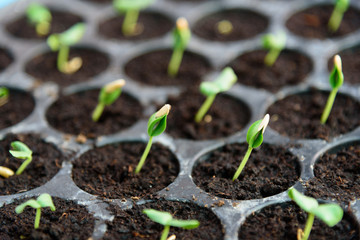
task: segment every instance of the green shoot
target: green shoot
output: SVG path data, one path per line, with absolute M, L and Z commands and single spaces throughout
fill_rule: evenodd
M 276 61 L 282 50 L 285 48 L 286 44 L 286 34 L 283 32 L 281 32 L 277 34 L 267 34 L 262 38 L 263 48 L 268 49 L 269 51 L 266 56 L 264 60 L 264 62 L 267 66 L 271 67 Z
M 164 132 L 166 128 L 167 118 L 168 115 L 171 108 L 170 104 L 165 104 L 164 106 L 150 117 L 147 125 L 148 127 L 147 132 L 150 138 L 149 137 L 148 143 L 137 166 L 135 170 L 135 174 L 138 174 L 144 164 L 151 147 L 152 143 L 153 136 L 157 136 Z
M 195 123 L 200 123 L 210 108 L 215 98 L 218 93 L 227 91 L 228 90 L 234 85 L 237 80 L 237 77 L 232 68 L 228 67 L 222 70 L 222 71 L 215 81 L 211 82 L 202 82 L 200 86 L 200 92 L 207 97 L 205 101 L 196 114 L 195 119 Z
M 10 169 L 6 167 L 0 166 L 0 176 L 2 176 L 4 178 L 9 178 L 9 177 L 14 175 L 14 172 Z
M 294 188 L 291 188 L 288 193 L 289 197 L 294 201 L 295 201 L 297 205 L 309 214 L 306 223 L 304 230 L 299 229 L 298 235 L 298 239 L 307 240 L 310 234 L 314 219 L 315 215 L 329 226 L 331 227 L 335 226 L 339 222 L 340 222 L 343 216 L 343 211 L 341 207 L 336 204 L 323 204 L 319 205 L 316 199 L 303 195 Z
M 9 150 L 10 154 L 14 157 L 19 159 L 23 159 L 25 160 L 16 171 L 16 175 L 20 175 L 31 162 L 32 160 L 32 152 L 27 145 L 19 141 L 15 141 L 11 143 L 12 150 Z
M 29 206 L 35 209 L 36 209 L 36 215 L 34 224 L 34 228 L 37 229 L 39 226 L 41 214 L 41 208 L 48 207 L 53 211 L 57 210 L 56 209 L 53 203 L 52 199 L 50 195 L 46 193 L 42 193 L 36 200 L 32 199 L 31 199 L 21 204 L 15 208 L 15 212 L 18 214 L 22 213 L 27 205 L 28 206 Z
M 52 17 L 52 16 L 49 10 L 44 6 L 37 3 L 33 3 L 27 8 L 26 12 L 28 20 L 29 18 L 30 23 L 34 25 L 37 33 L 40 36 L 44 36 L 48 34 L 49 33 Z
M 321 124 L 325 124 L 331 111 L 334 102 L 336 97 L 336 95 L 339 89 L 342 85 L 344 80 L 344 77 L 342 71 L 342 64 L 341 59 L 339 55 L 334 56 L 334 67 L 329 77 L 329 81 L 332 88 L 331 92 L 330 93 L 325 107 L 321 117 Z
M 120 79 L 109 83 L 104 86 L 100 91 L 98 99 L 98 103 L 92 115 L 92 121 L 97 122 L 101 116 L 102 113 L 105 107 L 110 105 L 116 101 L 120 95 L 121 93 L 122 88 L 125 84 L 125 80 L 121 79 Z
M 329 31 L 333 33 L 337 31 L 340 25 L 344 14 L 347 10 L 349 6 L 350 0 L 336 0 L 335 6 L 328 23 L 328 27 Z
M 173 38 L 174 40 L 173 51 L 168 67 L 168 75 L 174 78 L 177 74 L 182 61 L 183 55 L 184 52 L 189 41 L 191 37 L 191 32 L 188 26 L 188 21 L 184 18 L 178 18 L 176 22 L 176 27 L 173 31 Z
M 70 28 L 64 32 L 59 34 L 53 34 L 48 37 L 47 42 L 52 51 L 58 51 L 57 66 L 58 70 L 63 73 L 67 74 L 71 74 L 79 70 L 82 65 L 82 60 L 80 57 L 76 57 L 68 61 L 69 53 L 69 47 L 79 42 L 83 36 L 85 32 L 85 23 L 77 23 Z
M 143 213 L 147 215 L 151 220 L 164 226 L 164 229 L 161 236 L 160 240 L 166 240 L 169 233 L 170 227 L 170 226 L 174 227 L 178 227 L 186 229 L 192 229 L 197 228 L 200 224 L 201 223 L 197 220 L 180 220 L 174 219 L 170 213 L 166 212 L 164 212 L 152 209 L 145 209 L 144 208 Z
M 216 24 L 217 30 L 220 34 L 225 35 L 226 35 L 230 34 L 233 30 L 233 26 L 231 22 L 227 20 L 222 20 L 220 21 Z
M 5 87 L 0 87 L 0 107 L 4 105 L 8 102 L 9 96 L 9 90 Z
M 248 130 L 246 138 L 247 144 L 248 142 L 248 147 L 247 151 L 240 164 L 234 175 L 232 180 L 235 181 L 240 175 L 248 160 L 251 153 L 253 149 L 258 147 L 262 144 L 263 140 L 263 135 L 268 124 L 270 119 L 269 114 L 266 114 L 263 119 L 258 120 L 253 123 Z

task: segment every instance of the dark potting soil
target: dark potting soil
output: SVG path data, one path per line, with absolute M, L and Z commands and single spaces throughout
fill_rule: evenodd
M 173 77 L 168 76 L 167 71 L 169 62 L 172 54 L 172 50 L 167 49 L 165 50 L 158 50 L 138 56 L 129 61 L 125 66 L 125 71 L 128 76 L 135 80 L 149 85 L 164 86 L 175 85 L 186 86 L 194 88 L 203 80 L 202 77 L 211 70 L 210 64 L 205 57 L 191 52 L 185 51 L 177 76 Z
M 142 169 L 138 175 L 134 173 L 136 167 L 141 157 L 146 145 L 145 143 L 131 142 L 126 143 L 118 143 L 94 149 L 85 153 L 74 162 L 72 176 L 77 186 L 89 193 L 103 197 L 112 199 L 117 198 L 144 197 L 151 198 L 152 195 L 164 188 L 174 181 L 179 171 L 179 166 L 175 157 L 168 149 L 161 145 L 156 143 L 152 145 L 150 152 Z
M 108 223 L 108 229 L 104 236 L 104 240 L 127 239 L 135 240 L 150 239 L 159 239 L 163 230 L 163 226 L 150 220 L 142 211 L 144 209 L 156 209 L 156 210 L 169 212 L 176 219 L 190 220 L 193 219 L 199 220 L 200 224 L 198 228 L 187 230 L 180 228 L 170 227 L 169 237 L 172 235 L 176 235 L 176 239 L 192 239 L 196 240 L 211 239 L 223 239 L 224 235 L 224 231 L 220 221 L 210 209 L 200 207 L 192 203 L 158 200 L 159 201 L 138 205 L 134 205 L 132 209 L 122 210 L 118 207 L 112 207 L 116 217 L 113 221 Z
M 70 51 L 69 58 L 70 60 L 75 57 L 81 57 L 83 64 L 81 68 L 76 72 L 72 74 L 65 74 L 61 72 L 57 69 L 57 52 L 47 52 L 43 54 L 39 55 L 35 57 L 26 64 L 25 69 L 26 73 L 41 81 L 50 81 L 54 82 L 63 87 L 68 86 L 72 84 L 79 83 L 88 80 L 92 77 L 97 75 L 104 71 L 108 66 L 110 61 L 107 55 L 97 50 L 88 48 L 71 48 Z
M 295 85 L 303 81 L 313 68 L 311 60 L 306 56 L 298 52 L 291 50 L 286 50 L 282 51 L 274 65 L 270 67 L 264 64 L 264 59 L 267 53 L 265 50 L 257 50 L 245 53 L 238 57 L 229 64 L 234 70 L 239 79 L 238 83 L 268 90 L 272 92 L 276 92 L 284 86 Z
M 230 144 L 212 152 L 204 160 L 197 164 L 193 170 L 192 175 L 195 184 L 208 193 L 224 198 L 236 200 L 245 200 L 265 198 L 285 191 L 290 187 L 296 183 L 300 176 L 300 166 L 297 158 L 283 147 L 264 144 L 258 148 L 253 150 L 246 165 L 238 179 L 232 182 L 232 179 L 247 149 L 247 144 Z
M 115 102 L 109 106 L 106 106 L 98 122 L 94 122 L 92 119 L 92 113 L 97 105 L 99 92 L 101 90 L 95 89 L 93 90 L 83 91 L 70 95 L 64 96 L 60 96 L 58 100 L 50 106 L 46 114 L 46 117 L 51 126 L 63 132 L 77 135 L 82 134 L 89 138 L 94 138 L 101 135 L 112 134 L 129 127 L 136 123 L 142 117 L 142 107 L 136 99 L 129 95 L 123 92 Z
M 292 32 L 297 35 L 308 38 L 314 38 L 321 39 L 344 36 L 345 35 L 355 31 L 360 28 L 360 11 L 350 6 L 344 15 L 344 16 L 339 28 L 335 33 L 331 33 L 328 29 L 328 22 L 330 18 L 332 12 L 334 8 L 334 5 L 316 5 L 298 12 L 291 16 L 286 22 L 286 27 Z
M 19 90 L 9 89 L 9 96 L 8 101 L 4 105 L 0 106 L 0 111 L 2 115 L 0 119 L 0 130 L 14 125 L 18 123 L 24 119 L 31 114 L 35 106 L 35 101 L 32 96 L 32 95 L 26 92 Z
M 8 50 L 3 48 L 0 48 L 0 72 L 1 72 L 7 68 L 13 61 L 14 60 L 12 56 Z
M 15 207 L 29 199 L 15 200 L 13 204 L 6 205 L 0 209 L 0 216 L 2 216 L 0 228 L 0 239 L 5 240 L 21 239 L 52 240 L 86 240 L 90 239 L 94 229 L 95 219 L 91 214 L 89 214 L 84 206 L 77 205 L 75 202 L 63 200 L 59 198 L 54 197 L 53 200 L 56 209 L 53 213 L 48 207 L 41 210 L 41 219 L 38 229 L 34 229 L 35 209 L 27 206 L 22 214 L 15 214 Z
M 299 228 L 304 229 L 307 217 L 307 213 L 306 213 L 293 203 L 284 203 L 282 204 L 271 205 L 262 209 L 258 212 L 256 212 L 247 217 L 245 221 L 240 228 L 238 234 L 238 240 L 259 239 L 288 240 L 297 239 L 297 232 Z M 319 219 L 315 217 L 314 223 L 310 235 L 309 239 L 324 240 L 332 239 L 333 240 L 359 240 L 359 229 L 354 217 L 345 211 L 343 219 L 338 224 L 331 228 Z
M 265 31 L 269 23 L 268 19 L 264 16 L 256 12 L 250 10 L 244 9 L 229 9 L 213 13 L 209 15 L 204 17 L 195 23 L 193 29 L 193 33 L 197 35 L 202 38 L 213 41 L 233 41 L 247 39 L 255 36 Z M 224 20 L 228 21 L 233 25 L 233 30 L 228 34 L 221 34 L 218 29 L 218 23 Z
M 103 4 L 112 3 L 112 0 L 82 0 L 84 1 L 91 2 L 99 4 Z
M 292 138 L 313 139 L 323 139 L 328 141 L 332 138 L 348 132 L 360 125 L 360 103 L 348 96 L 341 94 L 337 94 L 334 104 L 326 124 L 321 124 L 320 121 L 321 115 L 328 99 L 329 92 L 325 92 L 313 89 L 309 91 L 300 93 L 295 95 L 291 95 L 274 103 L 267 110 L 271 117 L 269 125 L 270 127 L 282 135 L 288 136 Z
M 38 135 L 15 135 L 11 134 L 6 136 L 4 140 L 0 141 L 0 166 L 8 167 L 15 172 L 25 160 L 18 159 L 12 156 L 9 152 L 11 148 L 11 142 L 16 141 L 20 141 L 26 144 L 33 152 L 33 157 L 32 161 L 23 172 L 21 175 L 14 175 L 8 178 L 4 178 L 0 176 L 0 195 L 5 195 L 14 194 L 27 191 L 40 186 L 48 182 L 61 168 L 64 157 L 60 151 L 53 145 L 44 141 Z

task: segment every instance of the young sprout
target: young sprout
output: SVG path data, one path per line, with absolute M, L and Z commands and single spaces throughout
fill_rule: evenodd
M 336 95 L 339 89 L 342 85 L 344 80 L 344 77 L 342 71 L 342 64 L 341 59 L 339 55 L 334 56 L 334 67 L 329 77 L 329 81 L 332 88 L 331 92 L 330 93 L 325 107 L 321 117 L 321 124 L 325 124 L 331 111 L 334 102 L 336 97 Z
M 211 82 L 202 82 L 200 86 L 200 92 L 207 97 L 205 101 L 196 114 L 195 119 L 195 123 L 200 123 L 210 108 L 217 94 L 221 92 L 224 92 L 230 89 L 237 80 L 237 77 L 232 68 L 228 67 L 222 70 L 222 71 L 215 81 Z
M 15 208 L 15 212 L 18 214 L 22 213 L 24 211 L 25 207 L 29 206 L 35 209 L 36 209 L 36 215 L 34 224 L 34 228 L 37 229 L 39 226 L 41 214 L 41 208 L 50 207 L 51 211 L 55 211 L 56 209 L 53 203 L 52 199 L 50 195 L 46 193 L 42 193 L 36 200 L 32 199 L 31 199 L 21 204 Z
M 68 61 L 69 53 L 69 47 L 79 42 L 83 36 L 85 32 L 85 23 L 77 23 L 70 28 L 64 32 L 59 34 L 53 34 L 48 37 L 47 42 L 52 51 L 58 51 L 57 66 L 58 70 L 63 73 L 67 74 L 71 74 L 79 70 L 82 65 L 82 60 L 80 57 L 76 57 Z
M 248 147 L 247 151 L 240 164 L 234 175 L 232 180 L 235 181 L 240 175 L 248 160 L 251 153 L 253 149 L 258 147 L 262 144 L 263 140 L 263 135 L 268 124 L 270 119 L 269 114 L 266 114 L 263 119 L 258 120 L 253 123 L 248 130 L 246 138 L 247 144 L 248 142 Z
M 27 8 L 26 12 L 28 20 L 29 18 L 30 23 L 34 25 L 37 33 L 39 36 L 43 36 L 48 34 L 49 33 L 52 17 L 52 16 L 49 10 L 44 6 L 37 3 L 33 3 Z
M 183 55 L 184 52 L 189 41 L 191 37 L 191 32 L 188 26 L 188 21 L 184 18 L 178 18 L 176 22 L 176 27 L 173 31 L 173 36 L 174 40 L 173 51 L 168 67 L 168 75 L 172 77 L 176 76 L 177 74 L 182 61 Z
M 20 175 L 31 162 L 32 160 L 32 152 L 27 145 L 19 141 L 13 141 L 11 144 L 12 150 L 9 150 L 9 151 L 13 157 L 20 159 L 24 159 L 25 160 L 16 171 L 16 175 Z
M 166 128 L 167 117 L 171 108 L 170 104 L 165 104 L 164 106 L 150 117 L 148 123 L 148 127 L 147 132 L 150 138 L 149 139 L 146 147 L 138 164 L 135 170 L 135 173 L 138 174 L 143 166 L 151 147 L 153 137 L 157 136 L 164 132 Z
M 0 87 L 0 107 L 4 105 L 8 102 L 9 96 L 9 90 L 5 87 Z
M 166 212 L 164 212 L 152 209 L 144 209 L 142 212 L 148 216 L 151 220 L 164 226 L 164 229 L 161 236 L 160 240 L 166 240 L 169 233 L 170 227 L 170 226 L 174 227 L 178 227 L 186 229 L 192 229 L 197 228 L 200 224 L 201 223 L 197 220 L 180 220 L 174 219 L 170 213 Z
M 9 178 L 9 177 L 14 175 L 14 172 L 10 169 L 6 167 L 0 166 L 0 176 L 1 176 L 5 178 Z
M 262 38 L 263 48 L 268 49 L 269 51 L 266 56 L 264 60 L 265 64 L 270 67 L 274 64 L 278 57 L 281 51 L 285 48 L 286 42 L 286 35 L 284 32 L 280 32 L 276 34 L 267 34 Z
M 219 33 L 223 35 L 227 35 L 231 33 L 233 30 L 233 26 L 231 22 L 227 20 L 223 20 L 219 21 L 216 25 L 216 28 Z
M 335 6 L 328 23 L 328 27 L 329 31 L 333 33 L 337 31 L 340 25 L 344 14 L 347 10 L 349 6 L 350 0 L 336 0 Z
M 105 107 L 110 105 L 116 101 L 120 95 L 121 93 L 122 88 L 125 84 L 125 80 L 121 79 L 120 79 L 109 83 L 104 86 L 101 90 L 99 94 L 98 101 L 98 103 L 92 115 L 92 121 L 97 122 L 101 116 L 102 113 Z
M 314 219 L 315 215 L 329 226 L 332 227 L 342 220 L 343 215 L 343 211 L 341 207 L 336 204 L 323 204 L 319 205 L 316 199 L 303 195 L 294 188 L 291 188 L 288 193 L 289 197 L 303 210 L 308 213 L 308 216 L 304 230 L 299 229 L 298 234 L 298 239 L 307 240 L 310 234 Z

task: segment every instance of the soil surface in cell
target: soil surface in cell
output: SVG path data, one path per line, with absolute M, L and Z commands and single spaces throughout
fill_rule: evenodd
M 285 86 L 296 85 L 303 81 L 307 75 L 312 71 L 312 63 L 309 58 L 298 52 L 291 50 L 286 50 L 282 51 L 279 57 L 276 61 L 273 66 L 265 66 L 264 61 L 267 51 L 263 50 L 254 50 L 256 51 L 248 52 L 238 57 L 229 64 L 233 69 L 238 77 L 238 83 L 258 88 L 262 88 L 272 92 L 275 92 Z
M 339 28 L 336 32 L 332 33 L 328 28 L 328 22 L 334 7 L 333 5 L 317 5 L 296 13 L 289 18 L 286 23 L 286 27 L 292 32 L 297 35 L 307 38 L 312 38 L 321 39 L 344 36 L 345 35 L 355 31 L 360 28 L 360 11 L 352 7 L 350 7 L 345 13 L 342 21 Z
M 102 4 L 112 3 L 112 0 L 82 0 L 84 1 L 91 2 L 95 3 Z
M 360 125 L 360 104 L 351 97 L 341 94 L 337 94 L 335 101 L 328 119 L 327 118 L 326 124 L 321 124 L 320 119 L 328 98 L 329 92 L 325 92 L 312 89 L 309 91 L 289 96 L 276 102 L 268 108 L 267 113 L 269 113 L 271 117 L 269 126 L 281 134 L 292 138 L 311 139 L 323 139 L 328 141 L 334 137 L 348 132 Z
M 1 72 L 7 68 L 13 61 L 13 57 L 11 55 L 8 51 L 7 49 L 1 48 L 0 49 L 0 72 Z
M 22 174 L 18 175 L 15 174 L 7 179 L 0 176 L 0 195 L 6 195 L 19 193 L 27 191 L 40 186 L 48 182 L 61 168 L 64 157 L 61 153 L 55 146 L 40 139 L 40 137 L 35 135 L 13 135 L 11 134 L 6 136 L 4 140 L 0 141 L 0 165 L 9 168 L 15 172 L 25 160 L 14 158 L 9 152 L 11 148 L 11 142 L 16 141 L 20 141 L 26 144 L 32 151 L 32 161 L 23 172 Z
M 161 211 L 169 212 L 175 219 L 189 220 L 194 219 L 198 220 L 200 224 L 198 228 L 187 230 L 175 227 L 170 227 L 169 237 L 175 235 L 177 239 L 212 239 L 216 240 L 224 238 L 224 229 L 222 229 L 220 221 L 211 210 L 191 203 L 179 202 L 172 201 L 158 200 L 159 201 L 147 203 L 142 205 L 134 205 L 134 207 L 126 210 L 122 210 L 117 207 L 112 207 L 116 217 L 115 217 L 114 221 L 108 223 L 108 229 L 104 236 L 104 240 L 131 239 L 137 240 L 148 239 L 159 239 L 163 230 L 163 226 L 150 220 L 146 215 L 142 213 L 142 209 L 155 209 Z
M 72 176 L 76 184 L 82 189 L 92 194 L 111 199 L 118 198 L 143 197 L 145 196 L 149 198 L 158 191 L 166 187 L 173 182 L 177 175 L 179 170 L 178 162 L 173 154 L 166 148 L 159 144 L 153 144 L 144 165 L 139 174 L 134 173 L 136 167 L 141 157 L 146 145 L 145 143 L 131 142 L 126 143 L 118 143 L 91 150 L 85 153 L 75 161 L 72 173 Z
M 66 201 L 59 198 L 52 198 L 56 209 L 53 213 L 48 207 L 41 209 L 41 218 L 38 230 L 34 229 L 35 209 L 27 206 L 22 214 L 15 214 L 15 207 L 28 200 L 29 199 L 19 200 L 15 200 L 13 204 L 6 205 L 0 209 L 0 214 L 2 217 L 2 223 L 0 226 L 0 239 L 5 240 L 19 239 L 44 240 L 58 240 L 69 239 L 88 240 L 92 235 L 95 224 L 95 218 L 89 214 L 84 206 L 81 206 L 72 201 Z
M 48 52 L 37 56 L 32 59 L 26 64 L 25 69 L 26 73 L 41 81 L 49 81 L 54 82 L 61 86 L 67 86 L 85 81 L 92 77 L 96 76 L 105 70 L 108 66 L 110 61 L 107 55 L 97 50 L 88 48 L 70 48 L 69 61 L 75 57 L 81 57 L 83 63 L 80 69 L 76 72 L 72 74 L 67 74 L 60 72 L 57 68 L 57 60 L 58 52 Z
M 202 38 L 213 41 L 233 41 L 247 39 L 255 36 L 265 31 L 269 24 L 268 19 L 264 16 L 252 11 L 243 9 L 231 9 L 227 10 L 222 10 L 222 11 L 213 13 L 203 18 L 196 22 L 193 28 L 193 33 L 197 35 Z M 224 32 L 221 27 L 222 25 L 218 23 L 222 21 L 227 21 L 231 23 L 232 29 L 230 32 L 222 33 Z
M 238 235 L 240 240 L 255 239 L 272 239 L 276 240 L 293 239 L 297 239 L 297 232 L 299 228 L 304 229 L 307 217 L 308 214 L 292 203 L 283 203 L 285 204 L 272 205 L 264 208 L 259 211 L 254 213 L 247 217 L 245 221 L 240 228 Z M 310 235 L 309 239 L 319 239 L 323 240 L 330 239 L 353 240 L 359 239 L 359 229 L 353 216 L 344 211 L 344 217 L 338 224 L 333 227 L 329 227 L 322 221 L 315 217 L 314 223 Z
M 95 90 L 91 90 L 79 92 L 71 95 L 64 96 L 60 96 L 58 100 L 50 106 L 46 114 L 46 117 L 51 126 L 63 132 L 77 135 L 82 134 L 89 138 L 93 138 L 102 135 L 113 134 L 123 129 L 130 127 L 138 121 L 142 115 L 142 107 L 137 100 L 126 93 L 122 92 L 120 96 L 114 103 L 109 106 L 106 106 L 97 123 L 92 120 L 92 113 L 97 105 L 98 101 L 99 89 Z
M 196 165 L 192 173 L 193 179 L 196 185 L 210 194 L 229 199 L 238 200 L 245 200 L 265 198 L 285 191 L 294 184 L 300 176 L 300 167 L 297 158 L 283 147 L 264 144 L 253 150 L 246 165 L 238 179 L 232 182 L 232 179 L 247 149 L 247 144 L 230 144 L 212 152 L 202 161 Z
M 169 1 L 176 2 L 180 2 L 178 3 L 182 2 L 187 3 L 189 2 L 194 3 L 199 3 L 211 1 L 213 0 L 167 0 Z

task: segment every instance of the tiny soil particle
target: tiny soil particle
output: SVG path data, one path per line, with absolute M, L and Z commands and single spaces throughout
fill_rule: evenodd
M 147 196 L 148 198 L 152 195 L 166 187 L 175 180 L 179 170 L 178 162 L 173 154 L 166 148 L 159 144 L 153 144 L 145 163 L 139 174 L 135 174 L 134 171 L 141 157 L 146 145 L 145 143 L 131 142 L 129 143 L 119 143 L 105 146 L 100 148 L 96 148 L 85 153 L 74 162 L 72 176 L 77 186 L 89 193 L 111 199 L 118 198 L 142 197 Z
M 345 35 L 355 31 L 360 28 L 360 11 L 352 7 L 350 7 L 345 13 L 342 21 L 339 28 L 335 33 L 331 33 L 328 29 L 328 22 L 334 7 L 333 5 L 317 5 L 296 13 L 289 18 L 286 22 L 286 27 L 292 32 L 297 35 L 308 38 L 312 38 L 321 39 L 344 36 Z
M 224 10 L 208 15 L 196 22 L 193 28 L 193 32 L 200 37 L 208 40 L 215 41 L 224 41 L 222 42 L 247 39 L 255 36 L 265 31 L 269 23 L 266 17 L 255 12 L 250 10 L 240 9 L 230 9 L 228 10 Z M 229 34 L 221 34 L 218 29 L 218 23 L 225 20 L 229 21 L 232 25 L 233 29 Z
M 26 73 L 41 81 L 50 81 L 54 82 L 63 87 L 73 84 L 82 82 L 103 72 L 108 66 L 110 61 L 107 55 L 97 50 L 88 48 L 70 48 L 69 61 L 75 57 L 81 57 L 83 63 L 80 69 L 76 72 L 72 74 L 65 74 L 61 72 L 57 69 L 57 60 L 58 52 L 47 52 L 43 54 L 37 56 L 32 59 L 26 64 L 25 69 Z
M 15 200 L 13 204 L 6 205 L 0 209 L 0 214 L 2 223 L 0 226 L 0 239 L 5 240 L 20 239 L 43 240 L 62 240 L 66 239 L 71 240 L 88 240 L 91 236 L 93 232 L 95 223 L 95 218 L 87 212 L 86 208 L 77 204 L 72 201 L 66 201 L 55 197 L 53 200 L 56 209 L 53 213 L 48 207 L 41 210 L 41 216 L 39 228 L 34 230 L 35 209 L 27 206 L 22 214 L 15 214 L 15 207 L 28 200 L 29 199 Z
M 122 210 L 118 207 L 112 207 L 116 218 L 111 222 L 108 223 L 108 229 L 104 236 L 104 240 L 131 239 L 137 240 L 146 239 L 159 239 L 163 230 L 163 226 L 150 220 L 146 215 L 142 213 L 142 209 L 155 209 L 161 211 L 169 212 L 175 219 L 181 219 L 185 220 L 196 219 L 201 223 L 198 228 L 187 230 L 175 227 L 170 227 L 170 231 L 168 236 L 175 235 L 177 239 L 224 239 L 224 229 L 223 229 L 220 221 L 211 210 L 196 205 L 192 203 L 159 200 L 140 205 L 134 205 L 132 209 Z
M 192 175 L 195 184 L 207 192 L 216 196 L 236 200 L 245 200 L 265 198 L 285 191 L 294 184 L 300 178 L 300 167 L 297 158 L 294 156 L 283 147 L 264 144 L 253 150 L 247 163 L 240 176 L 237 180 L 232 181 L 232 177 L 240 164 L 243 157 L 247 149 L 247 144 L 231 144 L 226 145 L 222 148 L 210 153 L 204 160 L 197 164 L 193 170 Z
M 15 172 L 25 160 L 14 158 L 9 152 L 11 148 L 11 142 L 16 141 L 21 141 L 27 145 L 33 152 L 33 158 L 31 163 L 27 167 L 21 175 L 14 175 L 8 178 L 0 177 L 0 195 L 5 195 L 14 194 L 27 191 L 40 186 L 48 182 L 61 168 L 64 157 L 60 151 L 55 146 L 40 139 L 40 137 L 35 135 L 15 135 L 11 134 L 6 136 L 4 140 L 0 141 L 0 165 L 9 168 Z
M 284 86 L 295 85 L 303 81 L 312 70 L 312 62 L 308 57 L 298 52 L 291 50 L 286 50 L 282 51 L 279 57 L 272 67 L 264 65 L 264 59 L 267 53 L 265 50 L 256 50 L 254 51 L 248 52 L 238 57 L 229 64 L 234 70 L 239 79 L 238 83 L 258 88 L 262 88 L 272 92 L 275 92 Z
M 259 211 L 254 213 L 247 217 L 245 221 L 240 228 L 238 234 L 240 240 L 255 239 L 269 239 L 278 240 L 297 239 L 297 232 L 299 228 L 304 229 L 307 217 L 307 213 L 300 209 L 299 207 L 292 203 L 285 203 L 283 204 L 271 205 L 264 208 Z M 359 228 L 353 216 L 346 212 L 344 212 L 344 217 L 338 224 L 331 228 L 319 219 L 315 217 L 314 223 L 310 235 L 309 239 L 313 239 L 326 240 L 330 239 L 345 240 L 359 240 Z
M 150 85 L 162 86 L 163 85 L 173 85 L 188 86 L 193 88 L 196 87 L 199 82 L 203 80 L 202 77 L 211 70 L 210 64 L 205 57 L 191 52 L 185 51 L 177 76 L 172 78 L 167 73 L 168 65 L 172 54 L 172 50 L 156 50 L 158 51 L 149 52 L 134 58 L 125 65 L 125 71 L 128 76 L 137 81 Z
M 0 72 L 1 72 L 7 68 L 13 61 L 14 60 L 12 56 L 8 50 L 3 48 L 0 48 Z
M 47 121 L 55 128 L 63 132 L 78 135 L 83 135 L 88 138 L 93 138 L 101 135 L 112 134 L 129 127 L 136 123 L 142 115 L 142 107 L 137 100 L 126 93 L 122 92 L 120 96 L 114 103 L 109 106 L 106 106 L 98 122 L 92 121 L 92 113 L 98 102 L 99 90 L 90 90 L 86 91 L 82 91 L 68 96 L 60 96 L 58 100 L 50 106 L 46 114 Z

